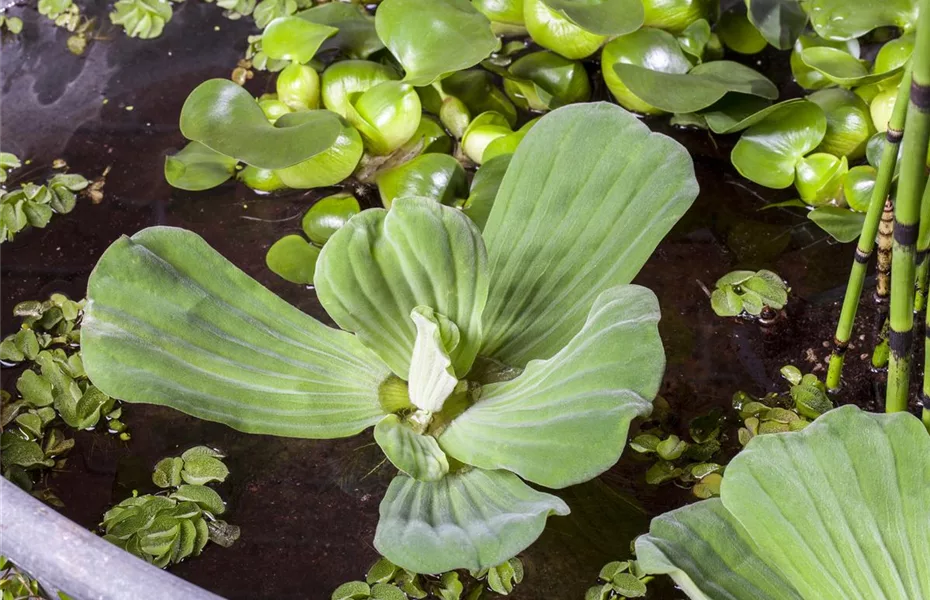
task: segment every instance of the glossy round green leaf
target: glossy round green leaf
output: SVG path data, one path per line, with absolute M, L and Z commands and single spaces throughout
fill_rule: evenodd
M 308 63 L 314 56 L 324 41 L 337 33 L 338 29 L 293 16 L 276 18 L 266 27 L 262 35 L 262 50 L 269 58 L 296 62 L 301 64 Z
M 541 0 L 524 0 L 524 19 L 526 28 L 534 42 L 542 47 L 553 51 L 569 59 L 581 59 L 590 56 L 607 40 L 607 36 L 588 31 L 573 22 L 561 13 L 552 9 Z
M 588 101 L 592 92 L 587 72 L 580 62 L 572 61 L 551 52 L 544 51 L 527 54 L 515 61 L 509 68 L 510 78 L 504 78 L 504 90 L 517 106 L 526 110 L 542 111 L 554 109 L 567 104 Z
M 658 302 L 652 291 L 638 286 L 618 286 L 598 295 L 583 327 L 561 351 L 548 360 L 531 362 L 520 376 L 508 382 L 485 385 L 477 402 L 454 419 L 439 438 L 439 444 L 449 455 L 465 463 L 485 469 L 507 469 L 525 479 L 549 488 L 563 488 L 595 477 L 615 464 L 625 447 L 627 432 L 632 419 L 649 414 L 664 371 L 665 358 L 657 328 L 659 316 Z M 583 371 L 584 377 L 572 376 Z
M 635 65 L 653 71 L 668 73 L 685 74 L 691 69 L 691 64 L 685 56 L 676 39 L 670 34 L 662 30 L 651 28 L 643 28 L 633 33 L 617 37 L 604 46 L 601 55 L 602 71 L 605 82 L 614 98 L 623 106 L 633 111 L 648 114 L 658 114 L 662 111 L 643 101 L 628 88 L 613 67 L 620 63 Z
M 845 178 L 843 183 L 844 195 L 845 200 L 852 209 L 859 212 L 866 212 L 870 204 L 872 192 L 877 176 L 877 169 L 868 165 L 860 165 L 850 169 Z
M 280 239 L 271 246 L 266 255 L 266 264 L 271 271 L 290 282 L 305 285 L 312 284 L 318 257 L 320 253 L 320 249 L 310 244 L 302 237 L 296 234 L 286 236 Z
M 334 185 L 341 182 L 353 173 L 364 152 L 362 138 L 352 126 L 344 125 L 341 133 L 337 138 L 331 148 L 293 166 L 275 171 L 276 175 L 289 187 L 297 189 L 309 189 Z
M 331 148 L 342 132 L 343 126 L 338 116 L 328 111 L 309 111 L 284 115 L 272 126 L 255 99 L 244 89 L 230 80 L 213 79 L 200 84 L 185 101 L 180 118 L 180 128 L 185 137 L 201 143 L 215 151 L 261 168 L 280 169 L 296 164 Z
M 349 95 L 346 110 L 347 119 L 359 132 L 365 141 L 366 147 L 373 153 L 379 155 L 390 154 L 412 138 L 418 127 L 421 117 L 421 106 L 419 98 L 411 84 L 394 81 L 385 81 L 374 86 L 364 92 L 356 92 Z
M 705 19 L 698 19 L 688 26 L 681 34 L 678 38 L 678 42 L 682 50 L 694 58 L 697 62 L 701 62 L 704 56 L 705 49 L 710 42 L 713 36 L 710 25 Z
M 875 58 L 873 66 L 873 72 L 878 73 L 884 73 L 904 66 L 913 53 L 916 38 L 914 34 L 910 33 L 889 41 L 882 46 Z
M 799 0 L 745 0 L 749 20 L 757 28 L 764 39 L 777 48 L 784 50 L 790 49 L 807 25 L 808 17 Z
M 583 326 L 594 301 L 605 289 L 630 282 L 661 239 L 692 203 L 698 192 L 691 161 L 685 149 L 668 137 L 652 133 L 636 117 L 614 104 L 590 103 L 565 106 L 542 117 L 521 142 L 507 169 L 484 230 L 492 283 L 484 316 L 485 339 L 481 355 L 497 358 L 506 364 L 521 367 L 533 359 L 548 359 L 564 348 Z M 527 232 L 550 231 L 550 236 L 538 237 Z M 627 149 L 618 155 L 616 148 Z
M 843 179 L 848 171 L 848 163 L 845 157 L 839 158 L 831 154 L 823 153 L 813 153 L 797 161 L 795 177 L 795 186 L 802 200 L 807 204 L 813 206 L 820 206 L 828 204 L 836 204 L 841 200 Z
M 801 159 L 819 145 L 826 131 L 826 118 L 821 108 L 812 102 L 780 107 L 765 119 L 746 130 L 731 152 L 731 161 L 741 175 L 754 182 L 767 187 L 779 189 L 789 187 L 795 180 L 795 167 Z
M 505 117 L 495 112 L 486 112 L 475 117 L 469 125 L 462 137 L 461 146 L 462 152 L 476 164 L 482 164 L 484 154 L 489 145 L 495 140 L 511 134 L 512 132 Z
M 803 49 L 800 54 L 801 58 L 805 65 L 819 72 L 827 79 L 833 83 L 847 87 L 866 85 L 887 79 L 900 72 L 900 67 L 883 73 L 869 73 L 868 62 L 857 59 L 840 49 L 823 46 L 816 46 Z
M 807 100 L 818 105 L 825 113 L 827 125 L 825 136 L 816 150 L 855 160 L 864 156 L 868 140 L 875 132 L 867 104 L 853 92 L 837 88 L 818 91 L 807 97 Z
M 81 335 L 83 363 L 89 377 L 104 394 L 131 402 L 145 402 L 168 406 L 208 420 L 222 422 L 242 431 L 294 437 L 325 438 L 350 436 L 376 424 L 383 416 L 377 392 L 390 371 L 352 335 L 324 326 L 265 289 L 210 248 L 202 238 L 190 232 L 158 226 L 117 241 L 104 253 L 91 276 Z
M 637 96 L 649 104 L 667 112 L 684 113 L 696 112 L 712 105 L 730 92 L 736 92 L 753 95 L 772 100 L 777 98 L 778 91 L 774 84 L 755 70 L 735 62 L 721 60 L 703 63 L 695 67 L 687 74 L 662 73 L 631 64 L 614 64 L 613 68 L 623 83 Z
M 314 110 L 319 108 L 320 98 L 320 77 L 312 67 L 293 62 L 280 71 L 275 82 L 278 99 L 290 109 L 296 111 Z M 283 114 L 272 120 L 275 124 Z M 262 105 L 263 113 L 266 108 Z
M 390 211 L 370 208 L 353 218 L 329 239 L 320 255 L 315 280 L 318 298 L 334 321 L 347 331 L 357 332 L 359 340 L 379 354 L 400 379 L 407 379 L 417 329 L 409 316 L 416 306 L 427 306 L 451 320 L 460 329 L 461 341 L 451 354 L 456 374 L 461 376 L 468 372 L 481 342 L 481 318 L 488 290 L 487 258 L 480 232 L 460 210 L 441 205 L 432 199 L 407 197 L 395 200 Z
M 643 6 L 641 0 L 542 0 L 544 4 L 554 11 L 560 14 L 576 25 L 588 32 L 604 35 L 622 35 L 637 30 L 642 26 L 644 17 Z
M 729 48 L 741 54 L 751 55 L 762 51 L 767 46 L 767 40 L 750 21 L 746 14 L 732 10 L 723 13 L 717 25 L 717 32 L 722 42 Z M 790 1 L 796 4 L 796 0 Z
M 462 568 L 474 570 L 495 567 L 525 549 L 541 534 L 550 515 L 567 515 L 570 509 L 560 498 L 533 490 L 513 474 L 506 471 L 487 471 L 479 469 L 470 469 L 452 473 L 436 482 L 421 482 L 403 475 L 396 477 L 391 483 L 380 507 L 380 518 L 374 540 L 375 548 L 393 563 L 415 572 L 436 573 Z
M 262 192 L 272 192 L 288 188 L 274 170 L 266 169 L 261 169 L 248 165 L 238 172 L 237 178 L 250 188 Z
M 823 40 L 815 35 L 800 35 L 793 46 L 789 61 L 792 74 L 799 85 L 804 88 L 811 90 L 835 85 L 820 72 L 808 66 L 802 59 L 802 52 L 806 49 L 816 47 L 829 47 L 846 52 L 853 58 L 858 58 L 860 48 L 857 40 L 852 40 L 847 42 Z
M 472 0 L 473 6 L 491 21 L 491 29 L 496 35 L 525 34 L 523 0 Z
M 756 436 L 727 466 L 719 500 L 706 500 L 653 519 L 649 534 L 636 541 L 637 562 L 648 574 L 668 573 L 690 598 L 798 600 L 872 598 L 906 600 L 930 596 L 930 521 L 924 517 L 930 510 L 930 437 L 919 420 L 908 413 L 868 414 L 851 405 L 829 411 L 800 432 Z M 791 477 L 773 477 L 773 473 L 791 473 Z
M 384 0 L 379 6 L 375 16 L 376 29 L 379 37 L 404 68 L 406 74 L 404 80 L 415 86 L 428 85 L 446 74 L 465 69 L 477 64 L 499 48 L 500 43 L 491 31 L 488 19 L 474 8 L 467 0 Z
M 811 23 L 818 35 L 829 40 L 847 40 L 859 37 L 878 27 L 892 26 L 910 30 L 916 25 L 918 10 L 918 0 L 860 0 L 853 2 L 846 0 L 811 0 L 808 7 Z
M 304 215 L 301 222 L 302 229 L 309 239 L 316 244 L 321 245 L 325 244 L 332 235 L 346 224 L 349 219 L 360 212 L 360 206 L 358 200 L 350 194 L 342 193 L 325 197 L 317 201 Z
M 382 449 L 386 456 L 397 469 L 416 480 L 423 481 L 439 481 L 449 472 L 449 462 L 434 437 L 416 433 L 395 414 L 386 415 L 374 428 L 374 439 Z
M 315 6 L 307 10 L 296 13 L 296 17 L 315 23 L 332 27 L 338 30 L 333 36 L 327 38 L 320 46 L 319 52 L 330 50 L 337 50 L 353 58 L 363 59 L 384 48 L 384 45 L 378 37 L 375 29 L 374 18 L 367 14 L 359 4 L 344 2 L 330 2 Z
M 860 212 L 855 212 L 847 208 L 824 206 L 809 212 L 807 217 L 837 241 L 845 243 L 854 241 L 858 239 L 862 230 L 866 215 Z
M 515 126 L 517 121 L 517 113 L 516 109 L 504 93 L 496 85 L 492 74 L 482 68 L 454 73 L 440 82 L 443 92 L 459 99 L 465 104 L 471 114 L 475 116 L 485 112 L 496 112 L 504 116 L 511 127 Z
M 166 157 L 164 170 L 165 178 L 172 187 L 194 191 L 205 190 L 218 186 L 233 176 L 238 161 L 234 159 L 214 151 L 198 142 L 191 142 L 177 153 Z
M 429 153 L 421 155 L 414 159 L 379 175 L 377 181 L 379 193 L 385 208 L 390 208 L 394 200 L 401 197 L 412 196 L 431 198 L 443 204 L 452 205 L 457 199 L 466 197 L 468 193 L 468 183 L 466 174 L 460 163 L 454 157 L 444 154 Z

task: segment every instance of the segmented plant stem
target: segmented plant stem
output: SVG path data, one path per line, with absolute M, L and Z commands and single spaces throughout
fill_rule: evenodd
M 895 203 L 895 217 L 890 314 L 891 328 L 889 342 L 891 351 L 886 399 L 886 413 L 907 410 L 910 373 L 910 361 L 912 347 L 916 244 L 919 236 L 918 225 L 921 214 L 921 201 L 926 183 L 926 162 L 928 143 L 930 139 L 930 0 L 923 0 L 918 18 L 917 37 L 913 54 L 910 90 L 899 178 Z
M 922 413 L 922 420 L 930 432 L 930 373 L 927 372 L 930 367 L 930 311 L 927 312 L 925 323 L 924 366 L 924 378 L 921 397 Z M 921 275 L 924 277 L 924 298 L 926 301 L 926 280 L 928 271 L 930 271 L 930 257 L 925 249 Z M 930 179 L 925 184 L 922 202 L 922 211 L 926 211 L 930 205 Z M 921 239 L 917 242 L 920 244 L 925 241 Z M 926 216 L 927 220 L 930 221 L 930 216 Z
M 826 383 L 829 390 L 839 389 L 845 354 L 853 329 L 855 319 L 863 288 L 869 260 L 876 244 L 876 232 L 879 236 L 878 279 L 876 293 L 879 297 L 887 297 L 891 262 L 891 238 L 893 226 L 893 207 L 889 195 L 903 131 L 909 93 L 909 72 L 906 71 L 899 88 L 894 109 L 889 122 L 876 180 L 855 254 L 844 300 L 834 339 L 834 348 L 830 359 Z

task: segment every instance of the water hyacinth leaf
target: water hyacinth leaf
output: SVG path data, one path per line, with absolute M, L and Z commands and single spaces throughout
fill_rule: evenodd
M 822 153 L 813 153 L 801 159 L 796 166 L 795 186 L 802 200 L 807 204 L 813 206 L 835 205 L 841 200 L 843 179 L 848 171 L 848 163 L 845 157 L 838 158 L 832 154 Z
M 803 600 L 788 580 L 776 570 L 769 566 L 766 559 L 758 555 L 752 540 L 736 519 L 725 508 L 719 498 L 702 501 L 665 514 L 652 520 L 649 534 L 636 539 L 636 556 L 640 567 L 650 574 L 668 574 L 689 598 L 696 600 Z
M 213 79 L 200 84 L 188 97 L 181 111 L 180 128 L 183 135 L 191 140 L 199 142 L 215 151 L 258 167 L 270 169 L 283 169 L 310 158 L 332 147 L 342 132 L 342 124 L 338 116 L 328 111 L 307 111 L 283 115 L 272 125 L 249 92 L 230 80 Z
M 817 71 L 830 81 L 841 86 L 850 87 L 865 85 L 888 79 L 900 73 L 901 67 L 882 73 L 869 73 L 868 63 L 854 57 L 845 51 L 835 48 L 823 46 L 817 46 L 803 49 L 800 54 L 802 60 L 808 67 Z
M 647 27 L 626 35 L 617 37 L 604 46 L 601 55 L 603 77 L 611 93 L 620 104 L 630 110 L 646 114 L 655 114 L 663 112 L 647 103 L 633 93 L 625 84 L 621 77 L 612 67 L 619 63 L 635 65 L 652 71 L 668 73 L 685 74 L 691 69 L 691 63 L 683 53 L 682 49 L 676 38 L 667 32 Z
M 791 99 L 775 104 L 770 104 L 768 100 L 742 94 L 729 94 L 705 111 L 701 113 L 711 131 L 718 134 L 727 134 L 742 131 L 762 121 L 770 115 L 784 107 L 805 101 L 799 98 Z
M 388 559 L 403 568 L 431 573 L 438 573 L 460 568 L 479 570 L 500 564 L 523 550 L 541 534 L 549 515 L 567 515 L 570 509 L 560 498 L 533 490 L 513 474 L 506 471 L 490 471 L 471 469 L 451 473 L 437 482 L 423 482 L 401 475 L 392 481 L 380 506 L 380 518 L 374 540 L 375 548 Z
M 428 306 L 457 325 L 461 335 L 461 342 L 450 354 L 456 375 L 464 375 L 472 364 L 481 341 L 481 318 L 487 297 L 488 283 L 487 256 L 480 232 L 460 210 L 440 205 L 433 199 L 408 197 L 395 200 L 390 211 L 375 209 L 363 211 L 332 236 L 322 250 L 316 271 L 315 284 L 320 301 L 334 321 L 345 330 L 357 333 L 359 340 L 378 354 L 401 379 L 407 378 L 417 331 L 409 313 L 417 306 Z
M 392 153 L 412 138 L 418 128 L 421 117 L 421 104 L 418 95 L 410 84 L 394 81 L 385 81 L 364 92 L 351 94 L 346 109 L 346 117 L 349 122 L 364 138 L 366 147 L 374 154 L 385 155 Z
M 749 20 L 759 31 L 766 41 L 778 49 L 785 50 L 790 49 L 807 25 L 808 16 L 798 0 L 745 0 Z
M 875 132 L 871 119 L 868 105 L 853 92 L 837 88 L 816 91 L 806 99 L 818 105 L 825 113 L 827 125 L 825 136 L 815 151 L 844 156 L 852 160 L 864 156 L 868 140 Z
M 767 187 L 781 189 L 790 186 L 795 178 L 795 167 L 801 159 L 819 145 L 826 132 L 826 118 L 822 109 L 814 103 L 806 102 L 780 107 L 765 119 L 746 130 L 731 152 L 731 161 L 741 175 L 754 182 Z
M 455 388 L 458 382 L 449 355 L 461 342 L 461 334 L 456 324 L 443 315 L 437 313 L 427 306 L 418 306 L 413 309 L 410 316 L 416 327 L 417 332 L 411 357 L 408 384 L 410 400 L 413 405 L 426 412 L 435 413 L 441 410 L 445 401 Z
M 649 414 L 664 370 L 664 354 L 658 332 L 659 307 L 653 292 L 638 286 L 621 286 L 604 291 L 594 303 L 585 325 L 560 352 L 548 360 L 530 362 L 523 373 L 512 381 L 485 385 L 478 401 L 453 420 L 439 438 L 440 445 L 450 456 L 483 469 L 505 469 L 535 483 L 552 488 L 562 488 L 593 478 L 615 464 L 624 448 L 630 420 Z
M 836 240 L 844 243 L 854 241 L 859 238 L 865 219 L 865 214 L 844 208 L 832 206 L 823 206 L 810 211 L 807 217 Z
M 406 74 L 404 80 L 415 86 L 429 85 L 446 74 L 473 67 L 500 47 L 500 42 L 491 31 L 489 20 L 466 0 L 385 0 L 379 5 L 375 18 L 376 29 L 379 37 L 404 68 Z
M 643 0 L 645 17 L 644 24 L 648 27 L 660 28 L 679 35 L 688 25 L 699 19 L 705 19 L 709 21 L 716 21 L 719 5 L 716 0 Z
M 495 112 L 504 116 L 510 126 L 515 126 L 517 122 L 517 114 L 516 109 L 507 97 L 497 86 L 491 73 L 483 69 L 473 69 L 452 74 L 441 81 L 441 86 L 444 93 L 460 99 L 466 106 L 472 115 L 479 115 L 486 112 Z
M 353 336 L 325 326 L 278 298 L 223 258 L 195 234 L 174 228 L 154 227 L 115 241 L 99 261 L 91 276 L 81 334 L 83 363 L 89 377 L 105 394 L 127 401 L 164 405 L 247 432 L 310 438 L 347 437 L 374 425 L 383 416 L 377 390 L 390 371 Z
M 369 15 L 357 4 L 342 2 L 330 2 L 296 13 L 296 17 L 315 23 L 332 27 L 338 30 L 333 36 L 327 38 L 320 47 L 319 51 L 338 50 L 353 58 L 364 59 L 385 47 L 375 32 L 374 18 Z
M 468 192 L 467 176 L 460 163 L 450 155 L 433 153 L 421 155 L 414 159 L 378 175 L 377 181 L 379 194 L 385 207 L 389 209 L 395 199 L 410 196 L 431 198 L 445 205 L 451 205 L 458 199 L 466 196 Z
M 622 35 L 637 30 L 642 26 L 644 19 L 643 3 L 639 0 L 542 0 L 544 4 L 586 31 L 602 35 Z
M 871 197 L 877 176 L 877 169 L 868 165 L 860 165 L 850 169 L 843 181 L 844 198 L 849 206 L 854 210 L 860 212 L 866 212 L 871 201 Z
M 678 42 L 684 51 L 700 62 L 704 54 L 706 46 L 710 42 L 712 34 L 710 24 L 704 19 L 698 19 L 686 28 L 678 39 Z
M 276 274 L 289 282 L 302 285 L 312 284 L 318 258 L 320 254 L 320 249 L 310 244 L 299 235 L 293 234 L 281 238 L 270 247 L 266 255 L 265 262 L 269 269 Z
M 553 109 L 573 102 L 585 102 L 590 98 L 591 90 L 587 72 L 580 62 L 572 61 L 551 52 L 543 51 L 525 55 L 514 62 L 509 69 L 509 75 L 504 77 L 504 90 L 517 106 L 526 110 L 543 111 Z
M 647 103 L 667 112 L 688 113 L 699 111 L 712 105 L 730 92 L 748 94 L 772 100 L 777 99 L 778 91 L 774 84 L 755 70 L 735 62 L 720 60 L 700 64 L 686 74 L 664 73 L 629 64 L 614 64 L 613 68 L 619 77 L 632 93 Z
M 315 110 L 319 108 L 320 98 L 320 78 L 315 69 L 310 66 L 301 64 L 293 61 L 280 71 L 275 82 L 275 88 L 278 99 L 286 105 L 290 110 L 297 111 Z M 273 119 L 274 124 L 284 115 L 282 114 Z M 267 110 L 266 106 L 262 106 L 263 112 Z
M 276 18 L 266 27 L 262 35 L 262 50 L 269 58 L 296 62 L 302 64 L 310 62 L 324 41 L 336 34 L 338 29 L 293 16 Z
M 654 134 L 634 116 L 617 106 L 605 102 L 566 106 L 544 116 L 522 141 L 507 169 L 484 230 L 492 282 L 484 317 L 485 342 L 481 353 L 512 366 L 523 366 L 533 359 L 545 359 L 557 354 L 581 328 L 597 296 L 608 288 L 629 283 L 662 238 L 692 203 L 698 191 L 691 160 L 684 148 L 666 136 Z M 550 231 L 543 239 L 527 232 Z M 614 151 L 617 147 L 628 149 L 621 155 Z
M 854 58 L 858 58 L 860 54 L 860 47 L 858 41 L 854 39 L 846 42 L 825 40 L 813 34 L 799 36 L 792 49 L 789 61 L 792 74 L 799 85 L 808 90 L 821 89 L 834 84 L 818 71 L 808 66 L 802 59 L 802 53 L 805 49 L 815 47 L 830 47 L 846 52 Z
M 323 72 L 321 94 L 323 103 L 325 107 L 343 117 L 347 116 L 349 105 L 349 96 L 358 92 L 364 92 L 383 82 L 398 79 L 398 75 L 391 67 L 370 61 L 358 60 L 337 61 Z M 333 3 L 319 7 L 337 5 Z
M 449 472 L 448 460 L 434 437 L 415 432 L 396 415 L 391 414 L 384 417 L 374 428 L 374 438 L 394 466 L 407 475 L 419 481 L 439 481 Z
M 847 40 L 859 37 L 878 27 L 889 26 L 910 30 L 916 25 L 918 13 L 918 0 L 869 0 L 851 3 L 847 0 L 811 0 L 808 9 L 812 26 L 819 36 L 829 40 Z
M 468 197 L 463 207 L 463 212 L 475 223 L 479 230 L 483 230 L 491 211 L 500 186 L 511 160 L 511 155 L 503 155 L 492 158 L 480 166 L 474 176 Z
M 364 152 L 364 146 L 361 136 L 355 128 L 339 119 L 340 131 L 335 140 L 330 147 L 308 159 L 286 168 L 275 171 L 275 175 L 288 187 L 299 189 L 309 189 L 334 185 L 341 182 L 353 173 Z M 302 115 L 318 113 L 334 114 L 329 111 L 307 111 L 285 115 L 276 124 L 295 115 Z
M 525 26 L 532 40 L 540 46 L 558 53 L 568 59 L 580 59 L 588 57 L 604 44 L 609 37 L 585 30 L 560 13 L 548 7 L 544 0 L 523 0 L 524 18 Z
M 238 160 L 219 153 L 198 142 L 191 142 L 177 154 L 166 156 L 164 171 L 166 179 L 170 185 L 176 188 L 193 191 L 205 190 L 218 186 L 233 176 Z

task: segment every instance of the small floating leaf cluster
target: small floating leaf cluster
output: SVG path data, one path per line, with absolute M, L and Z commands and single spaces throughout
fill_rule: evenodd
M 583 600 L 624 600 L 630 598 L 638 598 L 645 597 L 647 592 L 647 585 L 653 578 L 642 570 L 636 560 L 613 561 L 603 566 L 599 573 L 598 578 L 602 583 L 587 589 Z
M 121 409 L 117 402 L 91 384 L 84 369 L 79 346 L 79 330 L 84 303 L 72 301 L 60 294 L 53 294 L 49 300 L 24 302 L 14 307 L 14 315 L 23 319 L 21 329 L 0 342 L 0 359 L 8 363 L 22 363 L 29 367 L 18 377 L 15 386 L 19 396 L 14 397 L 4 390 L 0 395 L 0 427 L 4 427 L 0 439 L 0 459 L 4 476 L 28 491 L 33 491 L 36 476 L 51 468 L 60 469 L 64 467 L 67 454 L 74 445 L 74 440 L 65 437 L 60 426 L 64 424 L 73 429 L 94 428 L 103 417 L 109 431 L 124 440 L 130 439 L 125 425 L 120 421 Z M 34 493 L 45 500 L 60 505 L 55 495 L 46 489 Z
M 432 598 L 443 600 L 479 600 L 487 589 L 501 595 L 508 595 L 524 578 L 524 568 L 521 559 L 513 558 L 496 566 L 467 573 L 452 571 L 434 575 L 419 574 L 400 567 L 385 558 L 382 558 L 369 569 L 365 581 L 352 581 L 341 585 L 332 593 L 331 600 L 398 600 Z
M 165 490 L 162 494 L 133 495 L 106 512 L 101 523 L 105 539 L 144 560 L 159 567 L 176 564 L 189 557 L 199 555 L 210 540 L 228 548 L 239 536 L 239 528 L 216 518 L 225 512 L 225 504 L 217 492 L 205 484 L 225 481 L 229 472 L 222 460 L 224 454 L 205 446 L 198 446 L 188 450 L 178 457 L 165 458 L 156 465 L 152 478 L 154 484 Z
M 21 167 L 20 159 L 9 153 L 0 153 L 0 193 L 0 243 L 13 240 L 16 235 L 28 226 L 40 228 L 46 227 L 54 214 L 66 214 L 72 211 L 76 205 L 77 193 L 83 190 L 90 184 L 87 179 L 78 174 L 62 173 L 54 174 L 43 186 L 30 182 L 21 184 L 19 188 L 8 192 L 5 186 L 10 171 Z
M 715 284 L 715 288 L 710 297 L 712 308 L 717 315 L 723 317 L 739 316 L 745 314 L 758 317 L 766 307 L 776 310 L 781 310 L 787 304 L 788 288 L 784 280 L 773 271 L 761 270 L 756 272 L 741 270 L 731 272 L 720 278 Z

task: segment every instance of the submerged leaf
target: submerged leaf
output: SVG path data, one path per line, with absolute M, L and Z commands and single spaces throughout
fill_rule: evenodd
M 106 394 L 128 401 L 166 405 L 204 419 L 222 422 L 243 431 L 295 437 L 327 438 L 348 436 L 372 426 L 383 416 L 377 389 L 389 373 L 386 367 L 351 335 L 327 327 L 278 298 L 220 256 L 195 234 L 174 228 L 155 227 L 117 241 L 103 254 L 90 279 L 81 336 L 83 364 L 91 380 Z
M 513 474 L 503 470 L 491 471 L 472 469 L 450 474 L 436 482 L 423 482 L 401 475 L 393 480 L 381 504 L 379 521 L 374 542 L 376 549 L 395 564 L 408 569 L 430 573 L 438 573 L 459 568 L 478 570 L 495 566 L 522 551 L 540 535 L 549 515 L 568 515 L 569 508 L 560 498 L 533 490 Z

